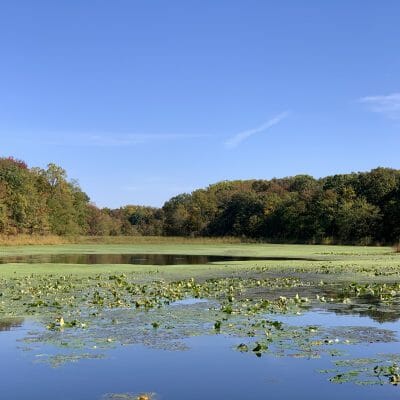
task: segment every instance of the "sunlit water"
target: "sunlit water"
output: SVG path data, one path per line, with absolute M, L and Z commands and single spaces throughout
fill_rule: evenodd
M 400 386 L 388 384 L 388 377 L 382 377 L 382 384 L 375 378 L 375 384 L 362 385 L 356 380 L 337 384 L 329 380 L 346 369 L 335 366 L 336 360 L 377 359 L 380 364 L 386 366 L 394 363 L 388 355 L 395 355 L 400 361 L 400 331 L 397 299 L 393 299 L 390 310 L 373 307 L 379 300 L 369 297 L 352 300 L 351 305 L 344 302 L 328 303 L 317 306 L 313 303 L 303 309 L 301 315 L 291 314 L 260 315 L 260 319 L 268 319 L 286 324 L 286 341 L 291 327 L 319 326 L 322 330 L 331 328 L 330 335 L 338 328 L 338 340 L 317 355 L 289 348 L 281 352 L 267 352 L 258 357 L 251 347 L 256 338 L 241 337 L 233 330 L 230 335 L 216 332 L 213 327 L 216 318 L 212 308 L 220 306 L 215 298 L 185 298 L 148 311 L 120 308 L 104 310 L 90 320 L 87 329 L 48 330 L 42 320 L 9 318 L 0 320 L 0 398 L 16 400 L 81 400 L 111 399 L 106 394 L 122 394 L 155 393 L 153 400 L 193 400 L 216 399 L 239 400 L 262 399 L 387 400 L 400 398 Z M 1 258 L 0 263 L 135 264 L 171 265 L 203 264 L 217 262 L 254 260 L 258 258 L 245 257 L 144 254 L 59 254 Z M 319 287 L 314 286 L 279 288 L 271 296 L 294 296 L 294 291 L 311 298 L 318 294 L 329 296 Z M 346 334 L 363 337 L 355 344 L 346 343 L 342 336 Z M 249 344 L 249 351 L 242 353 L 236 348 L 243 343 Z M 161 325 L 155 329 L 150 328 L 155 320 Z M 115 339 L 107 346 L 108 335 Z M 235 315 L 222 322 L 225 326 Z M 92 346 L 97 340 L 104 345 Z M 136 397 L 114 397 L 121 400 Z M 327 288 L 334 291 L 334 285 Z M 257 294 L 267 296 L 268 292 Z M 121 322 L 114 325 L 114 319 Z
M 138 345 L 121 346 L 105 350 L 105 359 L 87 359 L 66 363 L 56 368 L 41 362 L 42 354 L 57 354 L 60 348 L 47 344 L 34 344 L 28 351 L 23 345 L 23 340 L 31 330 L 42 329 L 31 321 L 25 321 L 22 326 L 0 331 L 0 353 L 1 399 L 65 399 L 100 400 L 106 393 L 133 393 L 150 392 L 157 393 L 156 399 L 182 400 L 227 399 L 233 400 L 254 399 L 374 399 L 399 399 L 400 388 L 392 385 L 359 386 L 353 383 L 335 384 L 329 382 L 327 375 L 317 371 L 332 368 L 332 357 L 326 356 L 316 359 L 281 357 L 266 355 L 259 358 L 250 353 L 241 353 L 232 349 L 240 342 L 240 338 L 220 335 L 206 335 L 183 339 L 188 346 L 188 350 L 161 350 Z M 295 325 L 312 324 L 326 326 L 360 326 L 385 328 L 399 333 L 398 323 L 378 323 L 367 317 L 339 316 L 332 313 L 312 311 L 299 316 L 279 316 L 279 320 Z M 400 343 L 366 343 L 351 346 L 337 345 L 336 348 L 345 350 L 347 357 L 371 357 L 378 353 L 400 353 Z

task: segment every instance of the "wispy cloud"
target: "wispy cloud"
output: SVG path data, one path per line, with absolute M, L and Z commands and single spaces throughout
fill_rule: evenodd
M 400 119 L 400 92 L 387 95 L 371 96 L 362 97 L 358 100 L 367 105 L 371 111 L 382 114 L 387 117 L 391 119 Z
M 269 129 L 283 120 L 288 117 L 289 113 L 290 112 L 286 111 L 275 116 L 256 128 L 251 129 L 240 132 L 225 141 L 225 146 L 228 148 L 234 148 L 240 145 L 244 141 L 255 134 L 260 133 Z

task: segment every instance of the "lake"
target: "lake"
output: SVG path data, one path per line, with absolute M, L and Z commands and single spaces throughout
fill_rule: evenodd
M 188 265 L 205 264 L 217 262 L 247 261 L 266 260 L 273 260 L 277 261 L 290 260 L 304 260 L 304 258 L 288 257 L 261 257 L 217 255 L 196 255 L 174 254 L 154 254 L 144 253 L 142 254 L 40 254 L 0 257 L 0 264 L 15 263 L 41 264 L 43 263 L 66 264 L 86 264 L 90 265 L 97 264 L 120 264 L 143 265 Z
M 399 395 L 400 329 L 399 282 L 389 267 L 378 269 L 375 257 L 373 267 L 365 267 L 365 253 L 356 263 L 354 255 L 346 265 L 341 257 L 338 261 L 317 261 L 318 254 L 305 257 L 247 256 L 130 253 L 124 254 L 58 254 L 4 256 L 2 268 L 3 273 L 0 279 L 0 365 L 2 398 L 11 399 L 64 399 L 107 400 L 148 398 L 161 400 L 240 399 L 378 399 L 397 399 Z M 53 269 L 34 270 L 42 263 L 54 263 Z M 100 264 L 95 271 L 85 269 L 84 265 Z M 194 265 L 187 270 L 173 267 L 180 264 Z M 84 268 L 77 271 L 68 264 L 81 264 Z M 122 269 L 114 264 L 131 264 L 130 269 Z M 355 265 L 362 265 L 363 272 L 356 271 Z M 354 269 L 349 279 L 349 264 Z
M 21 345 L 30 332 L 41 328 L 28 321 L 19 326 L 0 333 L 1 352 L 0 369 L 2 380 L 2 398 L 13 399 L 102 399 L 107 393 L 157 393 L 156 398 L 178 400 L 216 398 L 236 400 L 249 399 L 283 399 L 287 398 L 314 399 L 360 398 L 365 399 L 397 399 L 399 388 L 391 385 L 361 385 L 349 383 L 337 384 L 328 381 L 326 374 L 317 371 L 332 368 L 332 357 L 326 354 L 320 358 L 277 356 L 256 357 L 252 354 L 238 352 L 232 349 L 241 342 L 240 338 L 222 335 L 206 335 L 182 339 L 185 349 L 159 349 L 139 344 L 117 347 L 104 350 L 104 359 L 82 359 L 76 362 L 65 362 L 55 367 L 42 359 L 50 355 L 60 354 L 60 348 L 54 345 L 35 343 L 34 349 L 24 350 Z M 398 332 L 399 326 L 395 323 L 379 324 L 370 319 L 350 316 L 340 316 L 330 313 L 308 312 L 302 316 L 282 318 L 292 324 L 320 324 L 326 327 L 361 326 L 373 329 L 386 329 Z M 399 343 L 367 343 L 350 346 L 342 343 L 335 344 L 335 349 L 343 350 L 348 358 L 374 358 L 377 353 L 400 353 Z

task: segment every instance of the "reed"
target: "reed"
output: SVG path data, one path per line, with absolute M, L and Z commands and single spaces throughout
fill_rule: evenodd
M 78 244 L 134 244 L 138 245 L 143 244 L 227 244 L 243 243 L 243 239 L 230 237 L 217 238 L 201 237 L 197 238 L 181 237 L 153 236 L 68 236 L 46 235 L 34 235 L 21 234 L 17 235 L 0 235 L 0 246 L 42 245 Z
M 21 234 L 17 235 L 0 235 L 0 246 L 8 246 L 31 245 L 54 245 L 61 244 L 72 243 L 70 238 L 53 235 L 36 235 Z

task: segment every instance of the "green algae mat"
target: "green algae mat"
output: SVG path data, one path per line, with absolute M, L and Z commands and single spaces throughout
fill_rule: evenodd
M 4 355 L 0 361 L 4 397 L 16 399 L 53 399 L 56 392 L 59 399 L 202 399 L 211 397 L 231 399 L 326 398 L 398 398 L 400 352 L 398 320 L 400 316 L 400 256 L 387 247 L 238 244 L 164 244 L 160 245 L 77 245 L 6 247 L 0 249 L 0 346 Z

